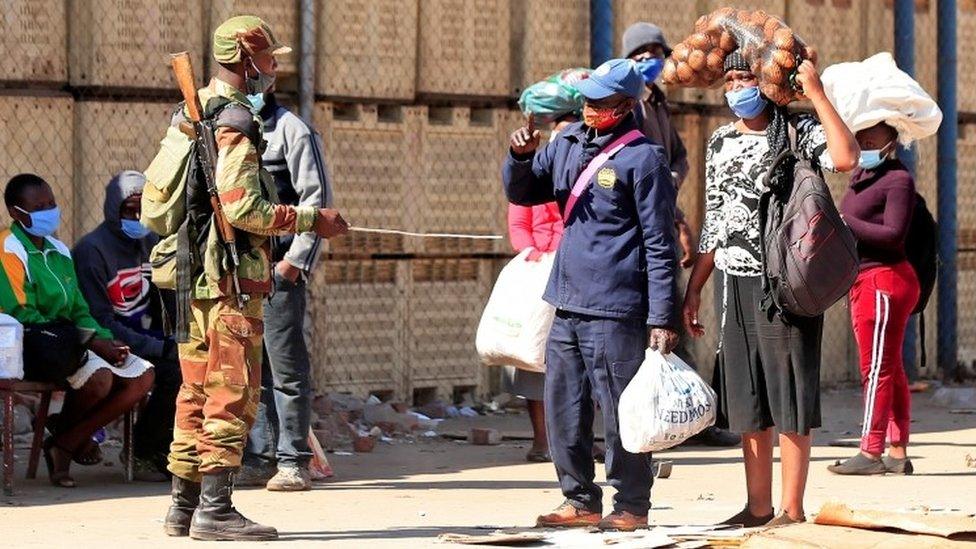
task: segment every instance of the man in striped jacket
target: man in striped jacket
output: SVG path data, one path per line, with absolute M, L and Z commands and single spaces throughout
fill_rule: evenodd
M 257 418 L 248 438 L 244 456 L 244 465 L 235 482 L 239 485 L 264 485 L 271 491 L 298 491 L 311 489 L 308 465 L 312 455 L 307 440 L 310 418 L 310 360 L 303 334 L 303 324 L 307 303 L 306 284 L 321 252 L 323 240 L 312 232 L 278 237 L 272 251 L 274 290 L 266 300 L 264 311 L 266 357 L 263 367 L 261 401 Z M 317 208 L 331 207 L 332 195 L 323 156 L 322 143 L 317 133 L 295 114 L 278 104 L 273 93 L 264 95 L 264 104 L 260 110 L 267 146 L 262 156 L 262 166 L 273 175 L 279 201 L 284 204 Z

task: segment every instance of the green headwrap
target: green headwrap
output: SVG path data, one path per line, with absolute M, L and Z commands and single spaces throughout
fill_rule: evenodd
M 564 70 L 526 88 L 521 95 L 518 104 L 524 115 L 532 114 L 538 123 L 550 123 L 564 116 L 571 114 L 579 116 L 585 100 L 573 84 L 589 76 L 590 69 L 575 68 Z

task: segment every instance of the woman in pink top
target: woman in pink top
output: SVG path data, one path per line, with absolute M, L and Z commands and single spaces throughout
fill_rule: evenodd
M 508 223 L 510 240 L 515 251 L 519 253 L 527 249 L 533 249 L 526 258 L 530 261 L 538 261 L 546 253 L 554 253 L 558 247 L 563 231 L 563 224 L 558 205 L 554 202 L 530 207 L 509 204 Z M 546 462 L 551 461 L 549 456 L 543 400 L 545 378 L 545 374 L 515 368 L 510 389 L 517 395 L 525 398 L 533 430 L 533 444 L 526 457 L 529 462 Z

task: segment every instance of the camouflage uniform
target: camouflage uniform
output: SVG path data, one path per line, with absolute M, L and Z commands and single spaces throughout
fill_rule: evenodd
M 317 214 L 317 208 L 274 204 L 262 195 L 260 158 L 256 144 L 238 130 L 222 127 L 216 133 L 218 153 L 216 183 L 225 215 L 234 227 L 247 233 L 250 245 L 240 257 L 239 276 L 242 292 L 251 296 L 241 310 L 232 292 L 232 280 L 219 266 L 224 264 L 224 251 L 212 226 L 204 256 L 204 272 L 194 281 L 190 341 L 179 346 L 183 383 L 178 396 L 174 437 L 169 458 L 169 470 L 179 477 L 199 483 L 203 474 L 240 466 L 245 438 L 255 418 L 260 390 L 263 332 L 263 296 L 272 290 L 269 235 L 311 231 Z M 206 108 L 208 101 L 223 98 L 250 109 L 251 105 L 241 90 L 214 78 L 208 87 L 199 91 L 200 103 Z M 276 42 L 265 25 L 239 37 L 244 48 L 250 44 L 257 52 Z M 223 49 L 215 38 L 215 57 L 222 62 L 234 62 L 235 41 Z

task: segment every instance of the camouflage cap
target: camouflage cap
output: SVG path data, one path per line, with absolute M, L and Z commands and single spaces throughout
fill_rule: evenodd
M 290 47 L 280 44 L 277 40 L 268 24 L 256 16 L 241 15 L 230 18 L 223 23 L 214 31 L 213 40 L 213 53 L 215 60 L 221 63 L 236 63 L 241 61 L 242 52 L 251 55 L 267 51 L 273 54 L 284 54 L 293 51 Z

